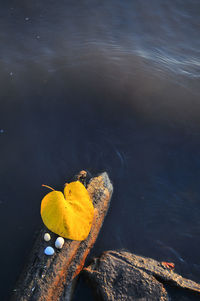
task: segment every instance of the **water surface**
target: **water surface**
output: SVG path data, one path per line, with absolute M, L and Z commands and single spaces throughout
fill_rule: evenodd
M 1 108 L 0 112 L 1 166 L 0 204 L 1 254 L 1 299 L 6 299 L 18 275 L 31 248 L 35 231 L 40 227 L 41 221 L 39 213 L 40 202 L 46 191 L 41 187 L 43 183 L 62 190 L 64 183 L 80 170 L 86 169 L 93 175 L 105 170 L 109 173 L 114 185 L 114 192 L 110 209 L 91 256 L 98 256 L 103 250 L 116 249 L 123 249 L 160 260 L 174 261 L 177 271 L 199 282 L 200 276 L 200 259 L 199 255 L 200 233 L 200 173 L 200 135 L 199 120 L 200 112 L 199 89 L 200 66 L 199 13 L 200 5 L 199 1 L 125 1 L 62 1 L 57 1 L 9 1 L 0 8 L 0 82 Z

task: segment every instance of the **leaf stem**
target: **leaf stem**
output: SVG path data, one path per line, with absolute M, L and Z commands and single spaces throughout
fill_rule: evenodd
M 47 185 L 42 184 L 42 186 L 50 189 L 54 191 L 56 190 L 51 187 Z

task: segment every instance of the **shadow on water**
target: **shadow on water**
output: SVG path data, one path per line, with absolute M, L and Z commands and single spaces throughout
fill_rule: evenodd
M 65 182 L 81 169 L 86 169 L 93 175 L 104 170 L 108 172 L 114 184 L 114 192 L 109 213 L 90 257 L 99 255 L 102 251 L 110 249 L 125 249 L 135 253 L 175 263 L 177 272 L 198 281 L 200 276 L 199 256 L 200 232 L 199 174 L 200 166 L 200 139 L 199 116 L 200 110 L 197 66 L 186 64 L 185 56 L 190 61 L 197 62 L 197 46 L 195 26 L 196 18 L 195 1 L 191 1 L 190 10 L 184 16 L 184 6 L 177 0 L 172 7 L 159 5 L 154 11 L 158 18 L 151 22 L 153 18 L 148 9 L 138 1 L 128 1 L 126 5 L 119 1 L 113 4 L 86 1 L 86 4 L 61 1 L 59 6 L 52 1 L 48 1 L 48 7 L 42 2 L 37 1 L 33 4 L 25 2 L 19 6 L 16 0 L 1 9 L 1 22 L 5 30 L 1 32 L 0 40 L 3 41 L 0 78 L 1 96 L 0 126 L 1 154 L 0 221 L 1 237 L 1 289 L 2 299 L 6 297 L 22 267 L 31 247 L 34 234 L 41 224 L 39 212 L 40 202 L 46 192 L 40 187 L 43 183 L 61 190 Z M 186 35 L 182 34 L 181 25 L 186 19 L 188 25 Z M 173 21 L 177 23 L 176 35 L 173 31 Z M 180 39 L 179 43 L 173 44 L 177 35 Z M 166 14 L 168 9 L 172 13 L 169 19 Z M 186 43 L 186 36 L 190 36 L 190 44 Z M 171 49 L 171 53 L 163 53 L 162 45 L 167 52 Z M 160 21 L 162 26 L 154 32 Z M 148 29 L 150 22 L 152 27 Z

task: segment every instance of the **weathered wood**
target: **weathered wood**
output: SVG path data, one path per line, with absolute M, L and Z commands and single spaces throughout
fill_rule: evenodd
M 97 299 L 100 295 L 100 300 L 108 301 L 117 300 L 131 301 L 134 300 L 160 300 L 164 301 L 175 300 L 186 300 L 184 301 L 200 300 L 200 284 L 185 278 L 173 271 L 170 267 L 172 264 L 167 265 L 166 263 L 160 262 L 153 259 L 135 255 L 127 252 L 107 251 L 102 254 L 99 258 L 95 258 L 91 264 L 83 269 L 83 274 L 91 283 L 97 295 Z M 178 294 L 179 298 L 175 298 Z
M 92 227 L 89 235 L 87 239 L 83 241 L 74 241 L 66 239 L 62 250 L 55 250 L 54 256 L 45 256 L 44 251 L 45 247 L 49 245 L 54 247 L 54 243 L 57 236 L 45 228 L 42 229 L 37 239 L 30 255 L 29 260 L 15 288 L 11 297 L 11 300 L 24 301 L 49 301 L 68 300 L 70 299 L 71 289 L 73 285 L 73 281 L 82 269 L 84 265 L 87 256 L 95 242 L 108 209 L 113 189 L 112 185 L 108 177 L 107 173 L 103 173 L 97 177 L 92 178 L 88 185 L 87 189 L 94 204 L 95 212 Z M 45 242 L 43 238 L 45 232 L 49 232 L 52 238 L 49 242 Z

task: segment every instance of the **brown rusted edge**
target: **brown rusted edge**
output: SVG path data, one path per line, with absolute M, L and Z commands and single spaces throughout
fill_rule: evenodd
M 83 267 L 87 256 L 95 242 L 107 212 L 112 194 L 113 188 L 109 179 L 107 173 L 103 173 L 97 177 L 92 178 L 87 188 L 95 208 L 95 214 L 91 230 L 88 238 L 84 241 L 72 241 L 66 239 L 63 249 L 60 251 L 54 250 L 56 251 L 54 255 L 50 257 L 44 255 L 44 248 L 48 245 L 54 246 L 54 243 L 57 236 L 51 232 L 52 239 L 48 243 L 43 240 L 43 236 L 46 231 L 50 232 L 50 231 L 44 228 L 40 232 L 30 255 L 29 260 L 17 283 L 10 300 L 14 301 L 54 301 L 63 300 L 64 296 L 66 301 L 67 299 L 66 295 L 70 295 L 69 291 L 70 291 L 73 279 L 79 274 Z

